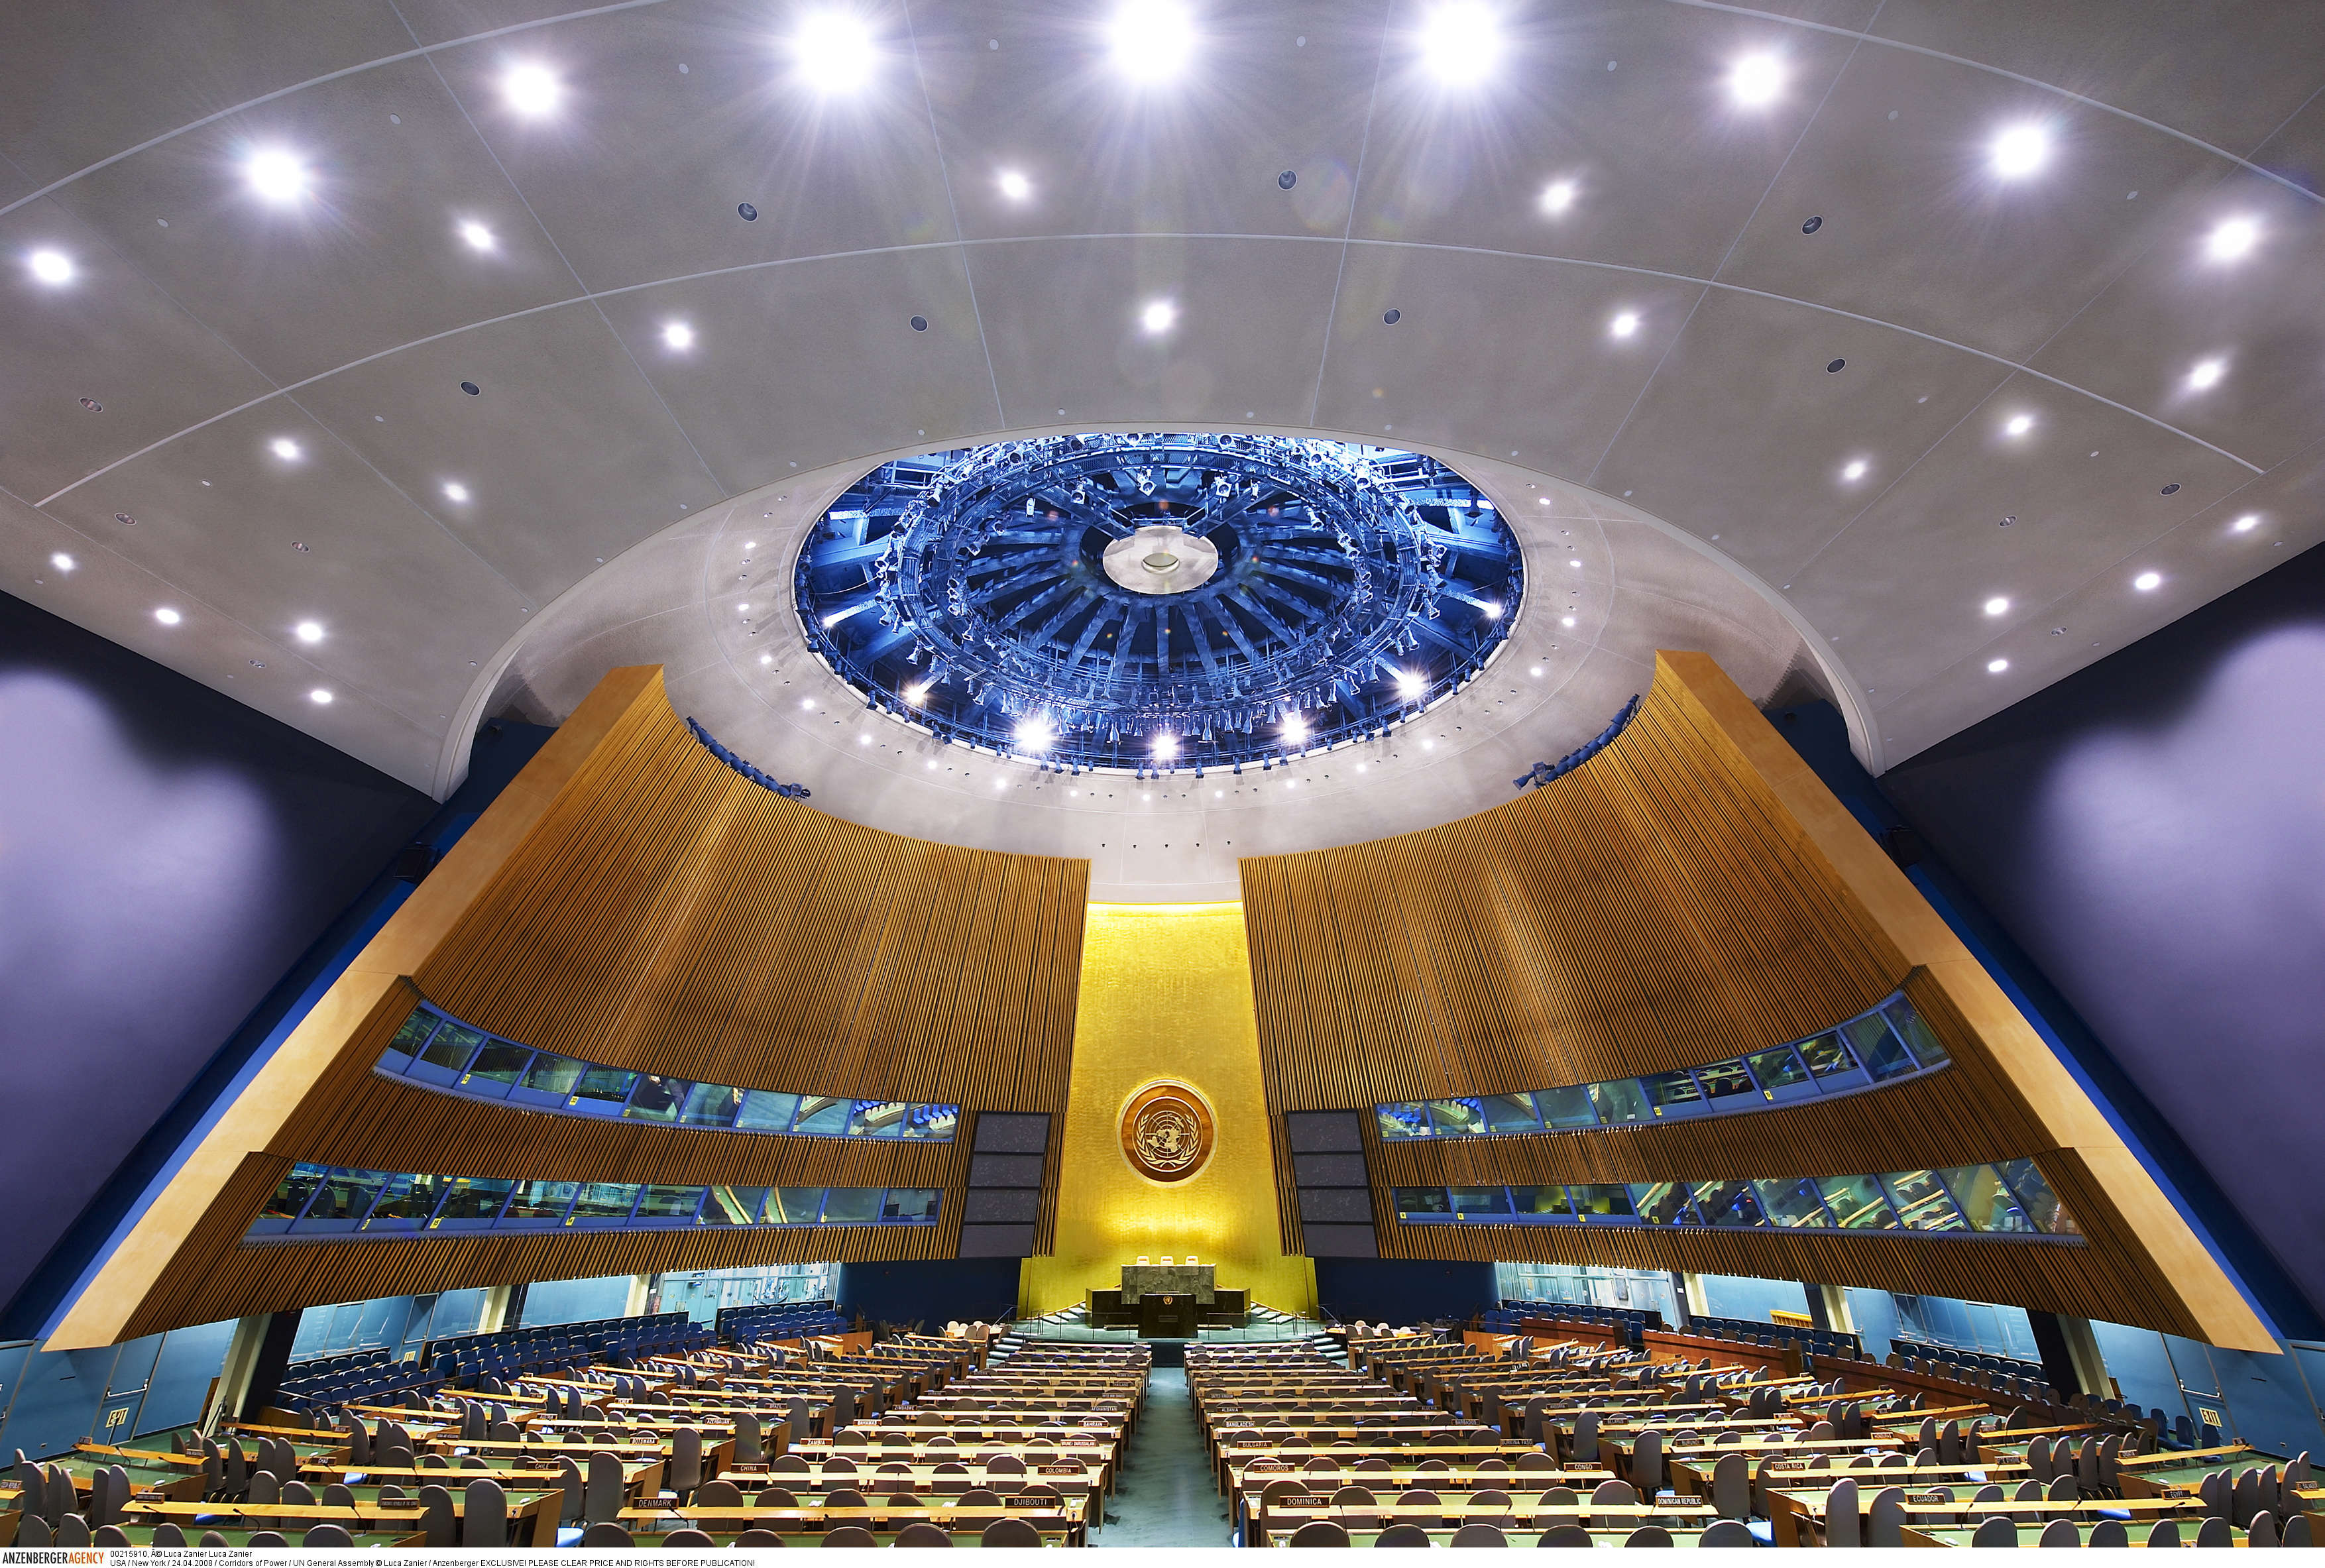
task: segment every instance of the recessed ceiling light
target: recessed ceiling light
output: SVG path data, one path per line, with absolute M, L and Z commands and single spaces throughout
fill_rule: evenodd
M 172 608 L 163 607 L 154 610 L 154 618 L 161 624 L 166 626 L 177 626 L 182 618 L 180 612 Z
M 301 642 L 311 645 L 320 642 L 325 635 L 323 627 L 318 623 L 310 620 L 299 623 L 294 629 L 294 634 Z
M 1989 148 L 1990 162 L 1995 172 L 2006 178 L 2020 178 L 2038 171 L 2047 160 L 2050 153 L 2050 136 L 2047 129 L 2039 124 L 2024 123 L 2006 128 L 1995 138 Z
M 443 493 L 448 499 L 455 503 L 466 503 L 470 497 L 470 493 L 465 486 L 456 481 L 448 481 L 443 486 Z
M 2231 525 L 2233 532 L 2246 533 L 2257 526 L 2261 520 L 2258 514 L 2247 514 L 2237 518 Z
M 803 710 L 812 710 L 816 705 L 815 700 L 811 697 L 806 697 L 801 700 L 801 706 Z
M 481 223 L 472 220 L 462 220 L 458 226 L 458 231 L 461 238 L 471 247 L 479 251 L 489 251 L 496 247 L 496 239 L 491 230 Z
M 868 82 L 879 60 L 871 28 L 861 17 L 846 11 L 831 10 L 807 16 L 791 43 L 800 75 L 812 88 L 824 93 L 850 92 Z
M 298 157 L 283 149 L 269 148 L 255 150 L 245 159 L 242 169 L 247 184 L 264 199 L 279 204 L 295 201 L 308 192 L 310 173 Z
M 666 346 L 674 350 L 684 350 L 690 348 L 694 340 L 694 331 L 690 325 L 682 321 L 670 321 L 663 326 L 661 336 Z
M 61 252 L 52 249 L 42 249 L 32 252 L 26 258 L 26 264 L 34 278 L 46 284 L 58 285 L 69 282 L 75 276 L 76 269 L 70 258 Z
M 564 91 L 562 84 L 547 67 L 537 62 L 519 62 L 505 71 L 499 83 L 505 102 L 514 112 L 530 118 L 542 118 L 556 111 Z
M 760 662 L 763 665 L 771 665 L 773 662 L 772 654 L 763 654 L 760 657 Z
M 869 733 L 859 733 L 858 739 L 858 745 L 871 745 L 872 738 Z
M 1032 193 L 1030 180 L 1023 172 L 1014 170 L 1001 172 L 996 179 L 996 185 L 1001 194 L 1009 200 L 1021 202 L 1029 199 Z
M 1440 0 L 1423 19 L 1418 39 L 1423 65 L 1437 80 L 1448 86 L 1475 85 L 1491 75 L 1503 50 L 1500 31 L 1493 8 L 1482 0 Z
M 297 461 L 301 456 L 301 449 L 296 441 L 287 437 L 276 439 L 270 442 L 270 450 L 279 459 L 285 461 Z
M 740 613 L 747 614 L 751 608 L 748 602 L 739 603 L 737 608 Z
M 2163 580 L 2160 573 L 2152 571 L 2140 573 L 2133 580 L 2134 589 L 2143 592 L 2152 591 L 2160 586 Z
M 2225 374 L 2225 362 L 2218 357 L 2200 361 L 2189 373 L 2188 381 L 2191 387 L 2197 390 L 2206 390 L 2217 385 Z
M 1169 331 L 1175 323 L 1178 312 L 1175 303 L 1165 299 L 1148 302 L 1141 311 L 1140 320 L 1143 329 L 1150 335 L 1157 335 Z
M 1623 311 L 1615 316 L 1611 321 L 1609 329 L 1612 335 L 1618 339 L 1626 339 L 1635 334 L 1640 325 L 1640 318 L 1635 312 Z
M 2031 415 L 2021 413 L 2012 417 L 2005 422 L 2005 429 L 2006 434 L 2014 437 L 2022 436 L 2031 430 L 2034 421 Z
M 1541 204 L 1544 211 L 1552 215 L 1563 213 L 1572 206 L 1578 193 L 1576 181 L 1561 179 L 1552 183 L 1546 188 L 1541 199 Z
M 309 694 L 310 700 L 318 705 L 328 706 L 334 700 L 334 694 L 329 689 L 317 688 L 310 691 Z
M 1106 29 L 1109 60 L 1116 70 L 1134 81 L 1143 84 L 1164 82 L 1182 73 L 1192 56 L 1196 43 L 1193 24 L 1186 8 L 1173 0 L 1125 0 L 1114 13 Z
M 1786 78 L 1782 61 L 1773 54 L 1756 53 L 1738 59 L 1731 68 L 1728 81 L 1729 91 L 1737 103 L 1751 107 L 1761 107 L 1772 102 L 1781 94 Z
M 1862 478 L 1867 471 L 1868 464 L 1865 459 L 1853 459 L 1845 466 L 1842 471 L 1843 479 L 1852 482 Z
M 1996 658 L 1988 662 L 1986 667 L 1988 673 L 1997 674 L 2005 672 L 2010 667 L 2007 658 Z
M 2242 259 L 2255 248 L 2260 232 L 2257 221 L 2244 216 L 2227 219 L 2217 225 L 2207 237 L 2204 248 L 2209 258 L 2217 262 L 2230 262 Z
M 1561 626 L 1570 629 L 1576 626 L 1576 617 L 1570 616 L 1561 617 Z
M 65 552 L 58 552 L 51 555 L 51 566 L 57 571 L 69 573 L 77 568 L 77 562 L 73 557 Z
M 1544 668 L 1541 665 L 1537 664 L 1531 667 L 1530 675 L 1537 678 L 1542 675 Z

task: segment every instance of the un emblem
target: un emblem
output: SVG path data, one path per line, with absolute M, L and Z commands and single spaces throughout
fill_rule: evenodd
M 1122 1113 L 1119 1134 L 1125 1158 L 1142 1174 L 1160 1183 L 1181 1182 L 1201 1169 L 1212 1151 L 1215 1129 L 1208 1107 L 1193 1090 L 1181 1084 L 1165 1082 L 1150 1086 L 1133 1097 Z

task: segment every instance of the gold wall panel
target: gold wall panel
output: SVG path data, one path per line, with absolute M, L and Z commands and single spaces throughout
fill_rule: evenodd
M 1273 1199 L 1272 1152 L 1252 1003 L 1249 957 L 1238 904 L 1162 905 L 1092 905 L 1088 910 L 1074 1036 L 1071 1081 L 1063 1120 L 1053 1253 L 1028 1260 L 1021 1276 L 1025 1311 L 1045 1313 L 1081 1301 L 1088 1289 L 1116 1287 L 1121 1266 L 1146 1257 L 1194 1255 L 1215 1268 L 1221 1286 L 1248 1290 L 1252 1300 L 1293 1313 L 1313 1308 L 1313 1272 L 1306 1259 L 1286 1255 L 1280 1240 Z M 1168 1080 L 1200 1095 L 1215 1131 L 1210 1157 L 1191 1175 L 1165 1184 L 1139 1174 L 1124 1152 L 1122 1115 L 1142 1090 Z
M 821 1258 L 949 1257 L 957 1248 L 969 1139 L 930 1145 L 702 1132 L 539 1113 L 461 1099 L 376 1076 L 371 1064 L 417 996 L 517 1042 L 603 1062 L 720 1082 L 815 1093 L 957 1103 L 976 1110 L 1063 1111 L 1087 895 L 1086 861 L 954 849 L 847 822 L 748 783 L 709 755 L 671 711 L 658 668 L 612 671 L 386 923 L 230 1106 L 69 1309 L 50 1345 L 73 1349 L 248 1313 L 467 1285 Z M 751 1183 L 939 1186 L 946 1195 L 935 1226 L 477 1237 L 396 1242 L 243 1245 L 247 1223 L 277 1170 L 297 1160 L 469 1175 Z
M 1707 1063 L 1818 1032 L 1875 1004 L 1901 986 L 1955 1057 L 1941 1073 L 1840 1099 L 1640 1129 L 1384 1145 L 1366 1117 L 1383 1257 L 1537 1259 L 1708 1270 L 1919 1291 L 2043 1307 L 2261 1350 L 2274 1346 L 2257 1316 L 2047 1046 L 1909 881 L 1707 655 L 1665 652 L 1642 709 L 1614 743 L 1576 772 L 1474 816 L 1420 832 L 1338 849 L 1242 861 L 1263 1065 L 1275 1128 L 1281 1234 L 1296 1249 L 1301 1230 L 1281 1113 L 1570 1084 Z M 1396 1226 L 1385 1191 L 1393 1183 L 1762 1177 L 1913 1168 L 2033 1155 L 2088 1233 L 2085 1245 L 1600 1228 Z

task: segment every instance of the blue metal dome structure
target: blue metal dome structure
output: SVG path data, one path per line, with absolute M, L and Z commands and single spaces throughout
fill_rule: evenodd
M 1491 502 L 1449 466 L 1409 451 L 1314 440 L 1234 433 L 1091 433 L 995 443 L 885 463 L 852 486 L 820 518 L 795 566 L 795 594 L 808 644 L 876 709 L 906 717 L 943 738 L 1068 770 L 1176 771 L 1274 762 L 1384 728 L 1417 713 L 1473 676 L 1505 635 L 1524 589 L 1520 549 Z

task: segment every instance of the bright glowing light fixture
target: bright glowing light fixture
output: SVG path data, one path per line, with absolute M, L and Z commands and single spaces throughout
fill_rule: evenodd
M 2143 592 L 2152 591 L 2160 586 L 2163 580 L 2159 572 L 2150 571 L 2139 574 L 2133 580 L 2134 589 Z
M 443 487 L 443 492 L 447 499 L 457 504 L 468 502 L 471 495 L 466 486 L 455 481 L 447 481 Z
M 77 568 L 77 562 L 73 557 L 64 552 L 56 552 L 50 558 L 51 566 L 57 571 L 69 573 Z
M 2048 160 L 2051 144 L 2048 131 L 2039 124 L 2024 123 L 2006 128 L 1995 138 L 1989 148 L 1990 163 L 1996 172 L 2006 178 L 2020 178 L 2038 171 Z
M 1985 602 L 1983 608 L 1986 614 L 1990 617 L 2001 616 L 2010 608 L 2010 600 L 2006 598 L 1998 596 L 1990 598 Z
M 2254 219 L 2244 216 L 2225 219 L 2212 229 L 2205 241 L 2206 256 L 2216 262 L 2231 262 L 2242 259 L 2255 248 L 2259 236 L 2259 224 Z
M 2216 357 L 2199 362 L 2189 373 L 2188 381 L 2191 387 L 2197 390 L 2206 390 L 2217 385 L 2224 377 L 2225 362 Z
M 318 623 L 310 620 L 299 623 L 294 629 L 294 634 L 301 643 L 311 645 L 320 642 L 324 636 L 324 628 Z
M 1576 182 L 1570 180 L 1559 180 L 1548 185 L 1540 201 L 1544 212 L 1553 215 L 1562 214 L 1570 208 L 1578 193 Z
M 317 705 L 328 706 L 334 700 L 334 693 L 328 689 L 317 688 L 310 691 L 309 694 L 310 700 Z
M 1286 717 L 1282 722 L 1281 732 L 1285 740 L 1295 745 L 1306 738 L 1307 727 L 1303 719 L 1296 714 Z
M 1167 332 L 1174 326 L 1178 314 L 1178 310 L 1174 302 L 1167 300 L 1158 300 L 1149 303 L 1141 311 L 1140 320 L 1143 329 L 1151 336 Z
M 1030 751 L 1039 751 L 1048 748 L 1053 738 L 1053 732 L 1045 721 L 1037 717 L 1024 719 L 1014 728 L 1014 738 L 1019 747 Z
M 301 449 L 296 441 L 286 437 L 274 439 L 270 444 L 270 450 L 279 459 L 285 461 L 297 461 L 301 456 Z
M 2232 524 L 2232 531 L 2241 533 L 2250 532 L 2259 524 L 2261 519 L 2258 514 L 2247 514 L 2237 518 Z
M 523 62 L 511 66 L 501 77 L 500 87 L 505 105 L 513 111 L 528 118 L 541 118 L 556 112 L 564 92 L 562 84 L 548 68 L 537 62 Z
M 1474 86 L 1490 76 L 1502 53 L 1501 32 L 1493 7 L 1480 0 L 1442 0 L 1424 18 L 1418 36 L 1422 64 L 1436 79 L 1448 86 Z
M 695 334 L 690 324 L 681 321 L 670 321 L 663 326 L 661 336 L 666 346 L 674 350 L 685 350 L 693 345 Z
M 1853 482 L 1863 478 L 1867 471 L 1868 466 L 1866 459 L 1852 459 L 1843 468 L 1842 476 L 1845 480 Z
M 172 608 L 163 607 L 154 610 L 154 617 L 161 624 L 166 626 L 177 626 L 182 618 L 180 612 Z
M 1395 677 L 1395 682 L 1400 694 L 1408 698 L 1419 696 L 1423 689 L 1423 682 L 1418 675 L 1410 671 L 1400 671 Z
M 1487 620 L 1498 620 L 1504 612 L 1502 605 L 1497 602 L 1489 602 L 1480 606 L 1481 612 Z
M 1635 334 L 1640 323 L 1640 318 L 1635 312 L 1623 311 L 1613 318 L 1609 329 L 1611 335 L 1618 339 L 1626 339 Z
M 1003 197 L 1012 201 L 1022 202 L 1030 199 L 1032 192 L 1031 182 L 1026 175 L 1015 169 L 1000 172 L 996 179 L 996 185 Z
M 31 253 L 26 259 L 27 267 L 36 280 L 45 284 L 59 285 L 71 281 L 77 271 L 71 260 L 61 252 L 52 249 L 42 249 Z
M 310 181 L 309 171 L 297 156 L 283 149 L 271 148 L 255 150 L 243 162 L 243 172 L 249 187 L 264 199 L 279 204 L 292 202 L 306 195 Z
M 1986 667 L 1989 673 L 1998 674 L 2006 671 L 2009 667 L 2009 661 L 2005 658 L 1997 658 L 1988 662 Z
M 2007 421 L 2005 426 L 2005 434 L 2015 437 L 2021 436 L 2028 432 L 2033 424 L 2033 421 L 2031 415 L 2022 413 L 2014 416 Z
M 1160 760 L 1168 760 L 1176 756 L 1179 747 L 1178 738 L 1175 734 L 1165 733 L 1155 736 L 1151 749 L 1154 757 Z
M 869 80 L 877 63 L 878 53 L 870 27 L 860 16 L 834 9 L 808 15 L 791 42 L 800 74 L 814 88 L 826 94 L 857 90 Z
M 1196 42 L 1193 23 L 1185 7 L 1172 0 L 1125 0 L 1114 13 L 1106 29 L 1109 60 L 1116 70 L 1137 84 L 1166 82 L 1181 74 L 1191 60 Z
M 496 247 L 496 239 L 490 229 L 481 223 L 474 220 L 462 220 L 458 226 L 458 231 L 461 238 L 471 247 L 478 251 L 490 251 Z
M 1786 75 L 1782 61 L 1773 54 L 1756 53 L 1738 59 L 1731 68 L 1728 81 L 1728 89 L 1737 102 L 1746 107 L 1761 107 L 1774 101 L 1782 93 Z
M 922 682 L 906 689 L 904 695 L 908 703 L 917 707 L 925 703 L 931 682 Z

